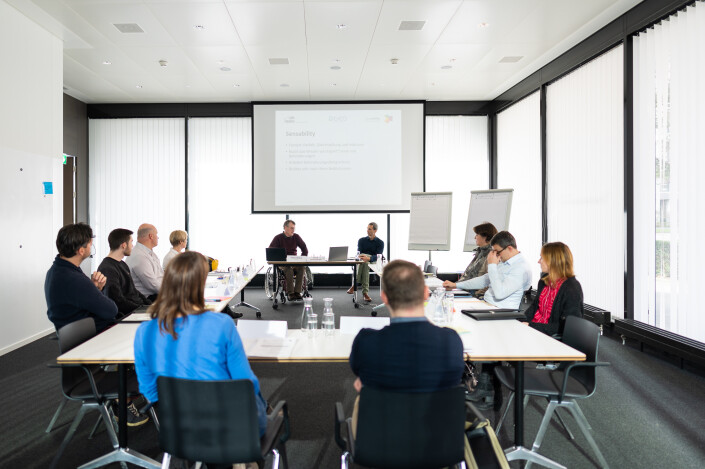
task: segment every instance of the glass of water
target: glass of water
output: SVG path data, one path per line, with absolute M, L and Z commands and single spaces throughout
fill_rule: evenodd
M 453 292 L 446 292 L 443 298 L 443 308 L 445 316 L 446 322 L 451 325 L 453 320 L 454 314 L 454 296 Z
M 309 313 L 307 319 L 307 334 L 309 338 L 313 338 L 315 336 L 315 332 L 318 328 L 318 315 L 315 313 Z

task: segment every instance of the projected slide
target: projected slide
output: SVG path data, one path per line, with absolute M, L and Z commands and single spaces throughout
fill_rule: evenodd
M 276 111 L 275 196 L 275 205 L 303 204 L 308 205 L 348 205 L 371 204 L 378 200 L 385 200 L 392 204 L 401 204 L 401 180 L 397 178 L 386 180 L 373 191 L 361 192 L 341 188 L 341 182 L 367 178 L 379 179 L 379 175 L 399 174 L 401 170 L 401 112 L 397 110 L 351 110 L 299 111 Z

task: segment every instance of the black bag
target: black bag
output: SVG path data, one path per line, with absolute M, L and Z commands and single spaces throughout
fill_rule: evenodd
M 471 403 L 466 403 L 474 415 L 474 419 L 466 424 L 465 431 L 466 435 L 465 452 L 465 460 L 467 469 L 509 469 L 510 467 L 503 450 L 500 445 L 495 433 L 488 419 L 484 418 Z

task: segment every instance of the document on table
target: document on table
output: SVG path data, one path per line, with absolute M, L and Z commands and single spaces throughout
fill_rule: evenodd
M 455 298 L 455 307 L 456 311 L 465 310 L 486 310 L 499 309 L 499 308 L 476 298 Z
M 259 339 L 248 339 L 242 340 L 247 357 L 260 358 L 270 358 L 285 359 L 291 357 L 294 346 L 297 340 L 293 338 L 261 338 Z

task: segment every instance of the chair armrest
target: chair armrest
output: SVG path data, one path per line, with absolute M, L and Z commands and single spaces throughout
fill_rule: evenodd
M 590 367 L 594 368 L 602 366 L 611 366 L 611 363 L 607 362 L 575 362 L 570 365 L 565 369 L 563 381 L 560 393 L 559 394 L 559 402 L 562 402 L 565 394 L 570 373 L 573 369 L 583 367 Z
M 349 439 L 342 436 L 341 430 L 341 426 L 346 425 L 345 418 L 342 403 L 336 401 L 335 406 L 335 413 L 334 432 L 335 440 L 338 446 L 344 451 L 350 451 L 350 444 Z
M 290 434 L 290 425 L 288 411 L 288 405 L 285 400 L 280 400 L 274 407 L 271 413 L 267 415 L 267 420 L 270 421 L 274 420 L 278 415 L 281 412 L 283 416 L 283 423 L 284 429 L 280 438 L 281 443 L 288 441 Z

